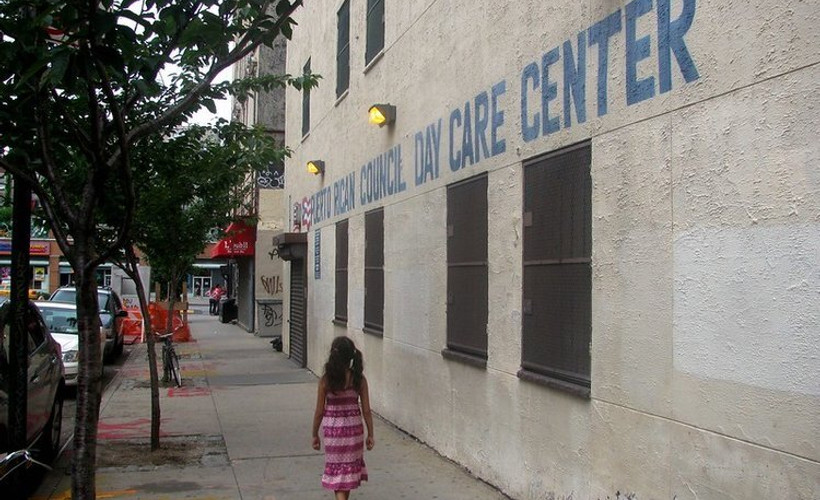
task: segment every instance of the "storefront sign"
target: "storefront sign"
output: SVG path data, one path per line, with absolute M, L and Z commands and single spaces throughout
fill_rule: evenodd
M 50 255 L 50 244 L 47 242 L 32 242 L 29 246 L 29 251 L 30 255 Z M 0 242 L 0 254 L 10 254 L 12 250 L 11 240 L 5 240 Z

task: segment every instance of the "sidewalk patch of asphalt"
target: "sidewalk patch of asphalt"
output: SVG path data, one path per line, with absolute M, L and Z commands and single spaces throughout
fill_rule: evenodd
M 146 438 L 134 440 L 124 440 L 116 439 L 100 441 L 97 454 L 97 470 L 120 468 L 130 471 L 154 470 L 159 466 L 168 467 L 205 466 L 209 467 L 229 465 L 229 459 L 222 435 L 193 435 L 191 436 L 168 436 L 160 438 L 160 448 L 154 452 L 150 451 L 150 440 Z

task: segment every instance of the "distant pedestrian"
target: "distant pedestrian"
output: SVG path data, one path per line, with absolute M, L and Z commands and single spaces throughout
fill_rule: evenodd
M 219 302 L 221 298 L 224 293 L 224 291 L 219 284 L 210 289 L 209 297 L 209 307 L 210 305 L 209 313 L 212 315 L 217 315 L 219 312 Z
M 317 399 L 312 431 L 312 445 L 315 450 L 320 450 L 319 428 L 321 423 L 325 448 L 325 466 L 322 478 L 322 487 L 334 491 L 336 500 L 348 500 L 351 491 L 369 478 L 363 457 L 365 444 L 369 451 L 374 447 L 373 425 L 367 380 L 363 373 L 363 356 L 350 338 L 338 337 L 333 340 L 328 360 L 324 368 L 324 373 L 319 381 Z M 365 441 L 363 419 L 367 429 L 367 437 Z

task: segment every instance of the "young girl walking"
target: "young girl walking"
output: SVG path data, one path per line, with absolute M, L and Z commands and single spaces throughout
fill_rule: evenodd
M 373 426 L 367 380 L 363 374 L 363 364 L 362 353 L 355 346 L 352 340 L 346 337 L 338 337 L 333 340 L 328 360 L 324 367 L 324 373 L 319 381 L 317 399 L 312 432 L 312 445 L 315 450 L 320 450 L 319 428 L 322 427 L 325 450 L 325 466 L 321 481 L 324 488 L 334 491 L 336 500 L 347 500 L 352 490 L 368 479 L 367 471 L 363 457 L 365 444 L 368 450 L 372 450 L 374 443 Z M 367 437 L 365 441 L 363 419 L 367 429 Z

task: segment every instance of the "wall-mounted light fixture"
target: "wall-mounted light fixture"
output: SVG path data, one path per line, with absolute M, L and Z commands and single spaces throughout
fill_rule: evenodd
M 393 123 L 396 117 L 396 107 L 389 104 L 374 104 L 369 109 L 369 122 L 372 124 L 376 124 L 381 127 Z
M 315 175 L 324 175 L 325 169 L 325 162 L 321 160 L 313 160 L 307 162 L 307 171 Z

